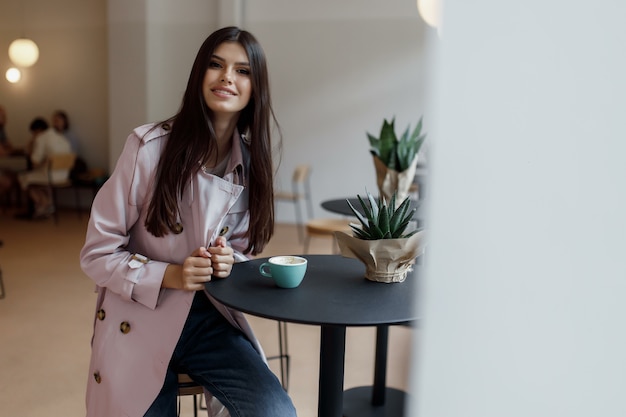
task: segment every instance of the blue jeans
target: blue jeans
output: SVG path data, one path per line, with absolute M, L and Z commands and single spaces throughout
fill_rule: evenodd
M 296 412 L 291 400 L 280 383 L 242 332 L 232 326 L 215 308 L 202 291 L 197 291 L 191 309 L 180 338 L 172 356 L 163 387 L 144 417 L 175 417 L 177 413 L 177 385 L 178 373 L 186 373 L 195 381 L 203 386 L 229 410 L 231 417 L 296 417 Z

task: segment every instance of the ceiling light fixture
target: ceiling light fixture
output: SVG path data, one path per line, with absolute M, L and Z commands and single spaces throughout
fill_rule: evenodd
M 440 27 L 441 3 L 442 0 L 417 0 L 417 7 L 420 15 L 425 22 L 430 26 L 436 28 Z
M 25 0 L 21 2 L 21 20 L 22 36 L 16 39 L 10 44 L 8 52 L 10 60 L 18 67 L 22 67 L 26 68 L 35 64 L 39 57 L 39 48 L 35 42 L 24 35 L 25 25 Z
M 15 83 L 19 82 L 21 78 L 21 74 L 20 70 L 14 67 L 12 67 L 7 70 L 5 75 L 7 80 L 11 83 L 15 84 Z
M 21 67 L 29 67 L 37 62 L 39 55 L 39 50 L 35 42 L 30 39 L 24 38 L 19 38 L 14 40 L 9 47 L 9 57 L 14 64 Z

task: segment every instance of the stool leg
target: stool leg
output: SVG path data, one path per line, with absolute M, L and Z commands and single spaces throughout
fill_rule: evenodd
M 281 373 L 281 381 L 284 389 L 288 392 L 289 380 L 290 358 L 288 351 L 287 324 L 286 322 L 279 321 L 278 324 L 279 348 L 279 354 Z

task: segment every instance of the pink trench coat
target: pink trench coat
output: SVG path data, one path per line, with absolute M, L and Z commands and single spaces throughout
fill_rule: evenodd
M 247 246 L 246 231 L 249 223 L 248 200 L 245 185 L 247 147 L 235 131 L 230 161 L 223 178 L 199 172 L 193 177 L 180 202 L 180 217 L 184 232 L 159 238 L 153 236 L 143 227 L 153 185 L 155 169 L 168 137 L 169 126 L 163 125 L 151 131 L 152 125 L 138 127 L 129 137 L 113 173 L 94 200 L 85 243 L 80 255 L 82 269 L 96 283 L 98 292 L 87 393 L 87 417 L 143 416 L 161 389 L 169 361 L 182 331 L 195 292 L 159 288 L 168 262 L 181 264 L 199 246 L 209 246 L 220 234 L 225 236 L 235 252 L 236 262 L 248 259 L 241 253 Z M 210 299 L 232 325 L 242 330 L 262 356 L 262 350 L 243 314 Z M 208 394 L 209 416 L 218 415 L 212 408 L 220 409 L 220 404 Z M 146 263 L 133 261 L 133 255 L 143 255 L 150 260 Z M 220 416 L 229 414 L 223 409 Z

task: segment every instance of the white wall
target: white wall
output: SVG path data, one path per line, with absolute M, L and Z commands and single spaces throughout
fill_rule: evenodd
M 522 3 L 485 0 L 473 2 L 446 0 L 442 41 L 431 40 L 439 52 L 434 95 L 430 107 L 434 112 L 429 228 L 431 241 L 427 251 L 427 273 L 420 302 L 423 320 L 414 381 L 417 388 L 415 406 L 410 414 L 425 417 L 481 417 L 626 416 L 626 365 L 624 328 L 626 284 L 626 209 L 624 117 L 626 106 L 625 3 L 614 1 L 530 0 Z
M 380 2 L 345 1 L 339 4 L 330 0 L 316 2 L 263 0 L 232 3 L 232 10 L 225 10 L 229 2 L 187 2 L 184 9 L 166 1 L 146 3 L 143 12 L 145 22 L 128 20 L 127 1 L 109 0 L 110 33 L 111 133 L 111 166 L 117 158 L 128 133 L 135 125 L 168 117 L 177 110 L 196 51 L 208 33 L 242 14 L 241 25 L 255 34 L 265 49 L 269 62 L 274 108 L 283 132 L 283 151 L 276 182 L 278 188 L 289 188 L 293 168 L 300 163 L 310 163 L 314 167 L 312 180 L 315 214 L 331 216 L 320 209 L 319 202 L 328 198 L 349 196 L 375 189 L 375 176 L 365 132 L 378 133 L 383 119 L 396 116 L 399 130 L 415 124 L 424 111 L 423 23 L 419 20 L 414 2 L 407 0 Z M 278 222 L 295 222 L 293 206 L 278 204 Z M 138 47 L 137 65 L 124 61 Z M 136 24 L 149 35 L 134 33 Z
M 179 2 L 137 0 L 133 2 L 122 0 L 108 0 L 109 49 L 109 77 L 108 82 L 111 94 L 110 109 L 110 145 L 109 166 L 113 169 L 127 137 L 133 128 L 145 123 L 162 120 L 172 115 L 178 110 L 196 52 L 207 35 L 218 27 L 216 21 L 217 10 L 216 3 L 202 0 L 186 1 L 183 8 Z
M 275 111 L 283 132 L 283 153 L 276 184 L 278 188 L 289 188 L 293 168 L 300 163 L 309 163 L 313 166 L 312 182 L 315 216 L 333 216 L 320 209 L 320 200 L 365 194 L 365 189 L 376 192 L 375 173 L 365 132 L 378 135 L 383 119 L 396 116 L 397 130 L 404 129 L 410 124 L 413 128 L 424 112 L 426 66 L 423 47 L 425 26 L 418 16 L 414 1 L 405 0 L 371 1 L 315 1 L 256 0 L 247 2 L 244 17 L 245 26 L 258 37 L 268 56 Z M 277 221 L 294 221 L 294 210 L 290 204 L 278 204 Z M 430 119 L 425 114 L 425 130 L 429 127 Z
M 140 124 L 162 119 L 176 112 L 197 50 L 207 34 L 221 26 L 238 22 L 258 36 L 268 55 L 275 110 L 284 134 L 284 148 L 276 182 L 278 188 L 289 188 L 291 173 L 296 164 L 306 162 L 313 165 L 313 189 L 315 216 L 331 216 L 320 209 L 319 202 L 323 199 L 353 195 L 375 189 L 374 172 L 365 132 L 377 134 L 384 118 L 396 116 L 398 129 L 414 126 L 424 110 L 426 69 L 423 47 L 425 26 L 420 20 L 413 0 L 362 1 L 358 0 L 308 2 L 277 0 L 187 0 L 180 2 L 161 0 L 72 0 L 15 2 L 0 0 L 0 48 L 6 51 L 11 41 L 21 34 L 21 6 L 25 11 L 25 33 L 39 44 L 41 56 L 37 65 L 24 71 L 24 80 L 15 86 L 0 80 L 0 101 L 9 112 L 8 133 L 19 146 L 28 140 L 28 124 L 36 115 L 49 116 L 55 108 L 66 109 L 81 140 L 82 155 L 91 166 L 112 168 L 131 129 Z M 277 213 L 279 223 L 295 221 L 292 206 L 280 204 Z M 7 54 L 1 53 L 0 64 L 3 73 L 10 65 Z M 429 130 L 430 118 L 425 113 L 425 129 Z

